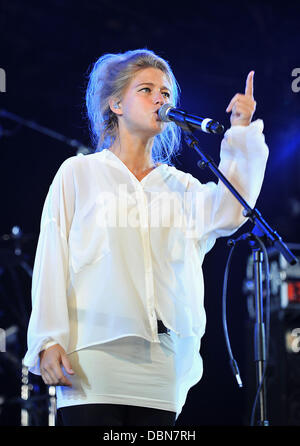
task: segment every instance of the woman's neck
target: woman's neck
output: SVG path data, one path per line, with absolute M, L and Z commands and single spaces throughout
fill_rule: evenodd
M 147 141 L 143 141 L 137 137 L 133 137 L 120 140 L 118 136 L 112 145 L 109 149 L 117 156 L 121 159 L 121 160 L 134 174 L 138 174 L 152 169 L 156 166 L 152 159 L 152 151 L 153 139 Z

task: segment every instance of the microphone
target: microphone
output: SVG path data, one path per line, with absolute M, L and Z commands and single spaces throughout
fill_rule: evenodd
M 173 107 L 169 104 L 166 103 L 159 109 L 158 114 L 160 119 L 164 122 L 168 122 L 173 121 L 179 126 L 186 130 L 190 127 L 193 127 L 202 131 L 206 133 L 215 134 L 221 134 L 224 130 L 224 126 L 218 122 L 209 118 L 202 118 L 198 116 L 189 114 L 182 110 Z

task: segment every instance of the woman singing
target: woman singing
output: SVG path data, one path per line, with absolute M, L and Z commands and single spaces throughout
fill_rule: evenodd
M 126 426 L 172 426 L 181 412 L 190 388 L 200 381 L 202 374 L 202 360 L 199 352 L 206 321 L 203 299 L 202 261 L 219 236 L 231 236 L 245 221 L 240 204 L 220 182 L 203 184 L 193 176 L 174 167 L 172 160 L 180 148 L 180 131 L 175 123 L 163 123 L 157 112 L 164 103 L 178 105 L 179 87 L 168 63 L 150 50 L 141 49 L 120 54 L 104 54 L 94 65 L 90 73 L 86 96 L 87 109 L 95 150 L 93 154 L 69 157 L 58 170 L 49 189 L 44 205 L 32 281 L 32 312 L 28 329 L 28 349 L 24 361 L 32 373 L 40 374 L 46 384 L 57 386 L 58 423 L 63 425 Z M 250 205 L 254 207 L 262 185 L 268 154 L 261 120 L 251 121 L 256 105 L 253 96 L 253 71 L 247 77 L 245 93 L 234 95 L 226 111 L 231 113 L 231 126 L 226 132 L 221 144 L 219 168 Z

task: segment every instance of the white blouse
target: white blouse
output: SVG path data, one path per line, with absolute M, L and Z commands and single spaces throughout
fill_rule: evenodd
M 32 280 L 32 311 L 28 329 L 28 350 L 23 362 L 32 373 L 40 374 L 38 353 L 48 341 L 60 344 L 68 353 L 127 336 L 138 336 L 154 343 L 160 342 L 157 330 L 157 317 L 172 331 L 178 343 L 178 360 L 183 372 L 193 375 L 193 364 L 200 364 L 200 340 L 204 333 L 206 320 L 203 301 L 204 295 L 202 271 L 202 263 L 205 255 L 213 246 L 217 237 L 232 235 L 246 220 L 242 214 L 242 207 L 221 182 L 203 184 L 195 177 L 166 164 L 161 164 L 139 181 L 119 158 L 108 149 L 93 154 L 70 157 L 63 162 L 55 175 L 44 204 Z M 262 120 L 256 120 L 247 127 L 235 126 L 227 130 L 222 141 L 219 168 L 253 208 L 262 185 L 269 150 L 265 143 Z M 193 351 L 186 355 L 184 339 L 188 339 Z

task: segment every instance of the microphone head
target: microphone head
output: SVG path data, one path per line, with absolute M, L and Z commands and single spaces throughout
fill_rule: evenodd
M 159 109 L 158 114 L 161 121 L 166 122 L 170 122 L 171 120 L 168 116 L 169 111 L 174 108 L 173 106 L 167 103 L 166 103 Z

